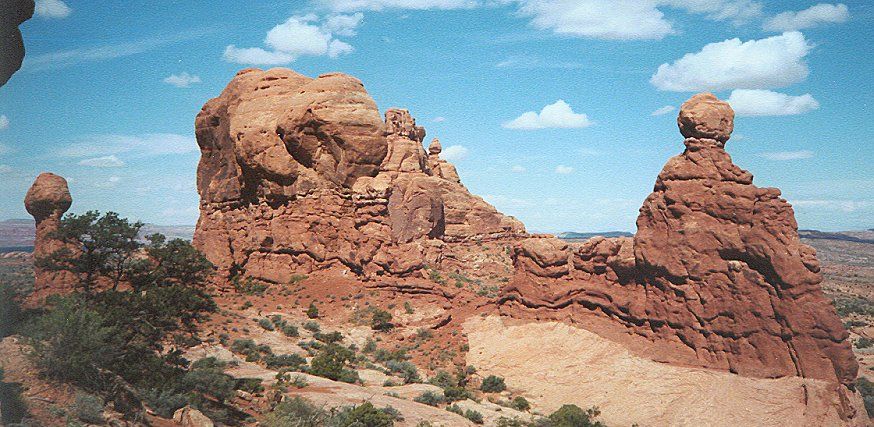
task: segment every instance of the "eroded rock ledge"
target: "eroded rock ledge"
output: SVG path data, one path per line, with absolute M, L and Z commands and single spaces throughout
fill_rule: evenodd
M 285 283 L 296 273 L 327 269 L 342 269 L 362 277 L 411 275 L 429 266 L 439 266 L 447 256 L 446 244 L 518 238 L 527 235 L 522 224 L 466 191 L 452 165 L 439 158 L 439 142 L 426 153 L 422 144 L 426 133 L 404 109 L 389 109 L 382 120 L 375 104 L 358 79 L 341 73 L 326 74 L 313 79 L 286 69 L 249 69 L 240 71 L 218 98 L 208 101 L 196 120 L 196 135 L 203 155 L 198 168 L 198 188 L 201 198 L 201 214 L 193 242 L 227 275 L 242 274 L 269 282 Z
M 678 122 L 687 149 L 668 161 L 657 179 L 653 191 L 641 206 L 635 238 L 593 239 L 575 246 L 556 239 L 534 238 L 521 241 L 514 250 L 515 277 L 499 299 L 504 313 L 517 317 L 555 318 L 587 325 L 589 329 L 623 343 L 650 359 L 676 364 L 725 370 L 745 376 L 771 378 L 797 376 L 824 380 L 839 384 L 844 417 L 854 416 L 847 387 L 855 380 L 858 368 L 848 339 L 848 334 L 819 285 L 822 280 L 814 250 L 800 242 L 792 208 L 776 189 L 754 187 L 751 174 L 733 164 L 724 147 L 733 127 L 733 110 L 710 94 L 698 94 L 682 105 Z

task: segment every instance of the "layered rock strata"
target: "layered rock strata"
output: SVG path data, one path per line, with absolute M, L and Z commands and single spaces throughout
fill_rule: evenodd
M 208 101 L 196 120 L 196 136 L 203 155 L 198 168 L 198 188 L 201 198 L 201 214 L 193 242 L 227 275 L 241 274 L 268 282 L 285 283 L 296 273 L 337 268 L 366 278 L 381 275 L 405 276 L 444 261 L 447 243 L 510 238 L 526 235 L 521 223 L 500 213 L 478 197 L 471 195 L 461 183 L 453 167 L 439 158 L 439 153 L 426 154 L 422 142 L 426 133 L 404 109 L 389 109 L 382 120 L 375 104 L 357 78 L 338 73 L 326 74 L 314 79 L 283 69 L 260 70 L 249 69 L 239 72 L 218 98 Z
M 655 182 L 654 190 L 641 206 L 635 238 L 593 239 L 575 246 L 556 239 L 534 238 L 521 241 L 514 249 L 515 276 L 500 298 L 505 314 L 567 319 L 628 346 L 647 358 L 667 363 L 723 370 L 749 377 L 773 378 L 797 376 L 832 382 L 844 405 L 839 412 L 847 419 L 854 417 L 858 409 L 849 403 L 858 368 L 844 327 L 819 285 L 822 280 L 814 250 L 800 242 L 792 209 L 777 189 L 754 187 L 751 174 L 733 164 L 724 147 L 732 131 L 734 114 L 729 105 L 710 94 L 698 94 L 682 105 L 677 121 L 687 149 L 669 160 Z

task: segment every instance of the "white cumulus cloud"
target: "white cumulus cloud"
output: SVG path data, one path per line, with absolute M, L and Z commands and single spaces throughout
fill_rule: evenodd
M 467 157 L 469 150 L 465 147 L 461 145 L 453 145 L 443 149 L 440 155 L 444 160 L 451 161 L 456 161 L 461 160 Z
M 354 35 L 363 18 L 361 12 L 351 15 L 333 15 L 321 20 L 315 15 L 311 14 L 303 16 L 292 16 L 283 23 L 275 26 L 267 33 L 264 43 L 268 50 L 260 47 L 239 48 L 234 45 L 228 45 L 225 49 L 223 56 L 224 60 L 235 63 L 259 65 L 273 65 L 286 64 L 292 62 L 301 56 L 327 56 L 335 58 L 341 55 L 350 53 L 355 49 L 349 44 L 334 37 L 338 35 L 343 36 Z
M 573 112 L 571 106 L 561 99 L 554 103 L 546 106 L 538 113 L 534 111 L 525 112 L 514 120 L 504 123 L 502 126 L 509 129 L 519 129 L 526 130 L 552 128 L 583 128 L 592 125 L 586 114 Z
M 196 75 L 192 75 L 186 72 L 183 72 L 179 74 L 172 74 L 164 79 L 163 78 L 163 82 L 174 86 L 180 88 L 186 88 L 193 84 L 201 83 L 201 78 Z
M 60 19 L 68 17 L 72 11 L 70 7 L 61 0 L 37 0 L 35 3 L 35 14 L 41 18 L 50 19 Z
M 526 168 L 523 166 L 519 165 L 515 165 L 510 169 L 515 173 L 524 173 L 526 172 Z
M 442 116 L 437 116 L 439 117 L 434 117 L 432 120 L 432 122 L 439 123 L 445 122 L 446 120 L 446 118 Z
M 769 160 L 778 161 L 784 161 L 806 159 L 814 157 L 814 153 L 809 150 L 801 150 L 797 151 L 788 151 L 766 152 L 758 153 L 758 156 Z
M 766 21 L 763 26 L 764 30 L 777 32 L 786 31 L 794 31 L 814 27 L 820 24 L 829 23 L 838 23 L 845 22 L 849 17 L 849 11 L 847 6 L 843 4 L 834 4 L 820 3 L 809 8 L 798 12 L 792 11 L 783 12 Z
M 560 174 L 569 174 L 573 172 L 574 170 L 573 168 L 568 166 L 562 165 L 558 165 L 555 169 L 555 173 Z
M 660 108 L 659 108 L 651 113 L 652 116 L 659 116 L 663 115 L 668 114 L 676 110 L 676 107 L 669 105 L 667 105 Z
M 79 165 L 84 166 L 102 168 L 113 168 L 125 166 L 124 162 L 114 155 L 112 155 L 99 157 L 86 159 L 84 159 L 78 162 Z
M 8 128 L 10 123 L 8 117 L 5 115 L 0 115 L 0 130 L 4 130 Z
M 651 78 L 650 82 L 661 90 L 685 92 L 706 90 L 715 91 L 730 89 L 763 89 L 783 87 L 802 81 L 809 75 L 809 69 L 804 59 L 812 47 L 800 32 L 788 32 L 777 36 L 743 42 L 736 38 L 706 45 L 699 52 L 687 54 L 670 64 L 662 64 Z
M 757 90 L 739 89 L 733 91 L 727 101 L 732 107 L 738 116 L 781 116 L 802 114 L 819 108 L 819 103 L 809 94 L 794 96 L 767 90 Z

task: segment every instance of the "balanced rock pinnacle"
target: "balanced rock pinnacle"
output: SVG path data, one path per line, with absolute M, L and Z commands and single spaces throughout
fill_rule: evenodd
M 677 121 L 682 135 L 687 138 L 710 139 L 718 141 L 722 147 L 728 139 L 733 130 L 734 112 L 728 103 L 720 100 L 710 93 L 700 93 L 692 97 L 681 106 Z
M 34 217 L 36 224 L 36 231 L 33 254 L 35 259 L 47 256 L 64 246 L 64 244 L 53 237 L 54 232 L 58 229 L 62 215 L 71 207 L 72 200 L 66 180 L 60 176 L 47 172 L 39 175 L 28 191 L 24 201 L 26 210 Z M 65 272 L 47 271 L 35 266 L 34 270 L 35 276 L 34 295 L 40 296 L 47 290 L 61 290 L 73 282 L 67 281 L 69 273 Z

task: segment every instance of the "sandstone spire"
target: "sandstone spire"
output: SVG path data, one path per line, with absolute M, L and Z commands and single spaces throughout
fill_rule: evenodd
M 44 172 L 38 176 L 28 191 L 24 201 L 26 210 L 34 217 L 36 224 L 36 233 L 33 252 L 35 260 L 46 256 L 63 247 L 63 243 L 55 239 L 52 235 L 58 228 L 62 215 L 70 208 L 72 201 L 67 182 L 63 177 L 50 173 Z M 35 275 L 34 294 L 38 296 L 42 295 L 43 291 L 50 288 L 63 288 L 72 284 L 64 282 L 68 275 L 64 272 L 45 271 L 35 265 L 34 270 Z

